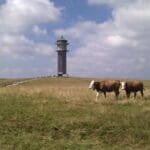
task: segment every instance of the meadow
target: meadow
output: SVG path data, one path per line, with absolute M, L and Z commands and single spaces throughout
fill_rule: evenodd
M 52 78 L 43 78 L 34 80 L 30 80 L 27 82 L 16 86 L 8 87 L 4 86 L 17 81 L 18 80 L 9 80 L 1 79 L 0 82 L 0 150 L 133 150 L 150 150 L 150 81 L 144 81 L 145 88 L 144 92 L 145 96 L 142 100 L 140 93 L 137 94 L 137 98 L 133 100 L 133 94 L 130 99 L 127 99 L 123 90 L 121 93 L 118 100 L 115 99 L 114 93 L 107 94 L 106 100 L 103 95 L 100 95 L 98 103 L 95 103 L 95 92 L 87 88 L 91 79 L 73 78 Z

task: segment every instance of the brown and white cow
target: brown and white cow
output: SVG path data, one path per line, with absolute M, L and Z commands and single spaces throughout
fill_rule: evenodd
M 129 98 L 132 91 L 134 94 L 134 99 L 136 96 L 136 94 L 139 90 L 141 93 L 142 98 L 144 96 L 143 89 L 144 91 L 144 86 L 142 82 L 141 81 L 133 80 L 131 81 L 129 81 L 121 82 L 121 89 L 124 90 L 125 90 L 127 98 Z
M 119 95 L 120 81 L 118 80 L 105 80 L 98 82 L 93 80 L 93 81 L 90 82 L 89 88 L 95 90 L 96 90 L 97 94 L 96 95 L 96 102 L 98 99 L 100 91 L 101 92 L 104 94 L 104 95 L 106 99 L 106 92 L 114 92 L 117 100 Z

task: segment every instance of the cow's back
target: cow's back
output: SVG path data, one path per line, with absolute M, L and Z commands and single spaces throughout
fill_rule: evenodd
M 143 90 L 143 83 L 141 81 L 137 81 L 136 80 L 132 81 L 126 81 L 126 90 L 134 91 Z
M 119 90 L 120 85 L 120 81 L 118 80 L 105 80 L 100 82 L 101 89 L 102 91 L 106 91 L 111 92 L 112 91 Z

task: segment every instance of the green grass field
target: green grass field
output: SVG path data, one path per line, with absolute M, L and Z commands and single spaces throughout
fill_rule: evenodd
M 143 100 L 139 93 L 134 101 L 133 94 L 130 99 L 126 99 L 125 93 L 122 90 L 118 101 L 116 101 L 113 93 L 107 94 L 107 98 L 106 100 L 102 94 L 100 97 L 98 103 L 94 102 L 96 93 L 88 89 L 90 79 L 73 78 L 44 78 L 35 80 L 16 86 L 8 87 L 4 87 L 4 85 L 8 85 L 8 80 L 0 80 L 0 150 L 133 150 L 150 150 L 150 81 L 144 81 L 145 88 L 144 92 L 145 96 Z

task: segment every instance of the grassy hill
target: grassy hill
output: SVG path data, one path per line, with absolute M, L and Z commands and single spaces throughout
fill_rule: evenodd
M 124 92 L 122 90 L 118 101 L 116 101 L 113 93 L 107 94 L 107 99 L 104 99 L 103 95 L 100 96 L 98 104 L 94 102 L 95 98 L 95 93 L 87 88 L 91 79 L 69 78 L 42 78 L 44 79 L 30 80 L 23 84 L 17 86 L 7 87 L 2 87 L 2 83 L 0 79 L 0 149 L 3 150 L 57 150 L 107 150 L 132 150 L 130 149 L 139 150 L 150 150 L 150 81 L 144 81 L 145 89 L 145 97 L 143 100 L 138 93 L 136 100 L 133 99 L 133 94 L 129 100 L 127 100 Z M 5 80 L 6 84 L 7 80 Z

